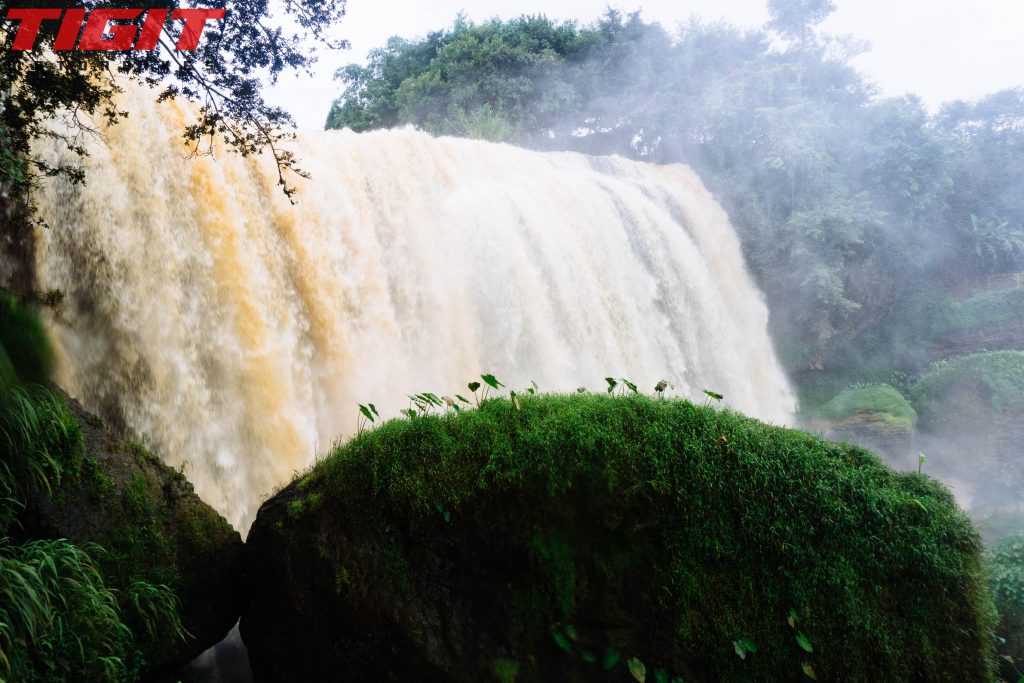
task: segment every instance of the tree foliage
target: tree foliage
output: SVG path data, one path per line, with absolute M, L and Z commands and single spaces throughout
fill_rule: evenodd
M 210 152 L 213 139 L 220 137 L 234 150 L 247 155 L 266 149 L 275 155 L 282 187 L 290 193 L 286 173 L 300 173 L 295 157 L 281 145 L 290 136 L 284 129 L 292 120 L 284 109 L 266 104 L 261 94 L 262 86 L 288 69 L 308 70 L 316 56 L 301 39 L 313 36 L 318 42 L 330 42 L 329 29 L 345 14 L 345 0 L 286 0 L 282 5 L 284 19 L 266 0 L 235 0 L 223 21 L 209 22 L 196 51 L 173 50 L 181 23 L 169 21 L 160 37 L 160 47 L 152 51 L 51 51 L 60 22 L 44 21 L 34 51 L 8 50 L 15 31 L 8 30 L 0 50 L 0 134 L 5 138 L 0 163 L 0 179 L 24 193 L 37 176 L 61 173 L 81 180 L 82 170 L 71 166 L 52 167 L 31 153 L 34 140 L 52 138 L 76 152 L 84 154 L 83 137 L 96 134 L 95 118 L 112 123 L 130 114 L 118 107 L 115 99 L 122 77 L 154 87 L 160 100 L 183 96 L 200 104 L 197 118 L 183 133 L 195 155 Z M 0 15 L 13 6 L 138 7 L 140 3 L 127 0 L 41 3 L 33 0 L 0 0 Z M 180 4 L 172 0 L 149 0 L 141 5 L 153 8 L 174 8 Z M 211 7 L 226 7 L 224 0 L 213 0 Z

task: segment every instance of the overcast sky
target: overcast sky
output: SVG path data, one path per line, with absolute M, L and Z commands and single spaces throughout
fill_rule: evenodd
M 835 0 L 838 10 L 822 27 L 830 34 L 848 34 L 872 44 L 871 50 L 853 63 L 881 87 L 884 96 L 912 92 L 922 96 L 931 109 L 950 99 L 973 98 L 1005 88 L 1024 84 L 1024 0 Z M 336 67 L 352 62 L 365 62 L 366 53 L 394 34 L 410 38 L 450 25 L 460 9 L 473 21 L 541 13 L 555 19 L 595 20 L 609 4 L 624 11 L 641 9 L 647 21 L 657 21 L 671 29 L 694 13 L 707 21 L 722 19 L 742 27 L 760 27 L 768 17 L 763 0 L 648 0 L 644 2 L 609 2 L 605 0 L 451 0 L 348 0 L 348 15 L 336 33 L 352 43 L 351 51 L 322 51 L 316 75 L 284 78 L 270 93 L 270 100 L 290 110 L 300 128 L 322 128 L 330 103 L 339 92 L 339 84 L 331 79 Z

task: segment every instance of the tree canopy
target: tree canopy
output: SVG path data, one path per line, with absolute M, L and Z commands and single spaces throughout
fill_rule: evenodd
M 196 121 L 183 132 L 197 154 L 208 150 L 214 137 L 222 137 L 231 148 L 245 155 L 268 148 L 277 160 L 282 187 L 290 192 L 285 174 L 298 171 L 295 158 L 281 146 L 291 120 L 286 110 L 265 103 L 260 90 L 287 69 L 307 70 L 316 59 L 307 37 L 330 43 L 330 30 L 345 13 L 345 0 L 286 0 L 279 8 L 261 0 L 234 0 L 224 20 L 209 22 L 195 51 L 173 50 L 182 22 L 168 21 L 160 34 L 157 49 L 146 51 L 116 51 L 52 50 L 60 22 L 44 21 L 33 51 L 9 50 L 15 34 L 10 20 L 0 50 L 0 135 L 4 136 L 0 164 L 0 181 L 26 191 L 39 174 L 65 173 L 80 180 L 82 171 L 70 166 L 52 168 L 31 153 L 31 141 L 42 137 L 57 138 L 76 152 L 83 153 L 82 136 L 95 133 L 91 117 L 98 116 L 111 123 L 130 114 L 117 108 L 114 97 L 120 89 L 116 75 L 157 87 L 159 100 L 183 96 L 201 104 Z M 0 16 L 13 7 L 135 7 L 165 10 L 179 6 L 174 0 L 148 0 L 144 4 L 125 0 L 41 3 L 34 0 L 0 0 Z M 226 8 L 225 0 L 214 0 L 209 7 Z M 54 118 L 65 124 L 64 130 L 53 126 Z

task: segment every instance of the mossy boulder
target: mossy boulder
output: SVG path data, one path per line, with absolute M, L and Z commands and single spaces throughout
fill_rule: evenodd
M 989 558 L 990 569 L 996 604 L 1000 619 L 997 633 L 1000 643 L 999 647 L 1002 678 L 1012 682 L 1024 677 L 1024 530 L 1008 537 L 995 546 L 990 553 Z
M 923 475 L 894 472 L 865 450 L 683 401 L 584 395 L 487 400 L 475 411 L 391 421 L 344 444 L 262 506 L 245 546 L 248 594 L 240 628 L 258 681 L 363 680 L 386 681 L 632 681 L 642 668 L 648 681 L 804 680 L 808 670 L 821 680 L 868 681 L 932 680 L 987 681 L 993 678 L 994 615 L 978 536 L 945 487 Z
M 172 632 L 148 632 L 149 624 L 128 622 L 142 659 L 131 663 L 144 679 L 157 680 L 173 676 L 176 671 L 202 651 L 220 641 L 238 620 L 242 595 L 240 587 L 243 542 L 239 534 L 218 513 L 199 498 L 183 474 L 163 464 L 138 443 L 116 432 L 57 389 L 52 390 L 61 397 L 81 432 L 83 449 L 71 459 L 65 458 L 59 484 L 50 493 L 36 492 L 29 497 L 18 524 L 26 539 L 64 538 L 91 552 L 107 586 L 124 593 L 137 581 L 169 587 L 178 600 L 178 613 L 187 635 L 184 639 Z
M 837 394 L 818 410 L 814 427 L 823 432 L 828 438 L 853 443 L 878 452 L 892 461 L 910 463 L 917 414 L 908 400 L 896 389 L 886 384 L 853 386 Z

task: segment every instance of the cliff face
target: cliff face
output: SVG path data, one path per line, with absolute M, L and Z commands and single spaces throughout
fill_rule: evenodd
M 35 494 L 28 500 L 22 521 L 23 533 L 29 538 L 65 538 L 81 547 L 96 543 L 104 549 L 95 556 L 107 585 L 122 591 L 137 579 L 170 587 L 180 600 L 179 614 L 188 635 L 184 641 L 168 633 L 147 633 L 141 624 L 129 624 L 145 654 L 144 677 L 157 680 L 169 676 L 202 651 L 221 640 L 239 616 L 242 538 L 217 512 L 200 500 L 183 474 L 166 466 L 139 444 L 131 441 L 86 411 L 70 397 L 63 398 L 82 431 L 85 451 L 75 473 L 66 473 L 53 495 Z
M 258 681 L 332 680 L 341 672 L 357 681 L 629 681 L 645 670 L 647 681 L 798 680 L 810 669 L 822 680 L 991 680 L 992 610 L 983 575 L 979 538 L 946 489 L 923 475 L 894 473 L 866 451 L 682 401 L 578 395 L 493 400 L 464 413 L 391 421 L 352 440 L 262 506 L 246 546 L 248 593 L 240 628 Z

